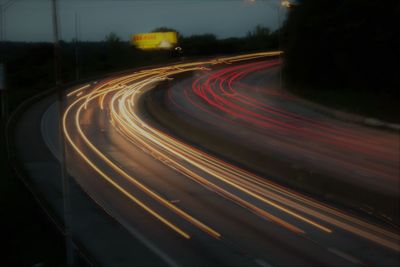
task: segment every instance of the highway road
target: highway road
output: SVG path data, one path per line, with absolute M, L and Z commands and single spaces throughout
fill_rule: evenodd
M 273 153 L 275 157 L 285 159 L 313 172 L 328 173 L 332 176 L 342 180 L 387 194 L 395 196 L 400 194 L 399 179 L 399 145 L 397 133 L 390 133 L 336 120 L 310 109 L 299 98 L 280 90 L 279 81 L 279 61 L 261 61 L 225 67 L 219 70 L 181 80 L 166 91 L 167 107 L 175 116 L 179 116 L 188 123 L 194 121 L 205 130 L 209 126 L 220 135 L 244 146 L 257 150 L 262 153 Z
M 400 235 L 396 229 L 378 224 L 311 198 L 200 149 L 151 122 L 151 117 L 143 109 L 143 97 L 162 84 L 171 83 L 175 84 L 166 90 L 167 102 L 182 119 L 190 121 L 209 131 L 214 131 L 235 142 L 243 142 L 267 151 L 276 151 L 278 157 L 291 157 L 300 164 L 313 163 L 317 171 L 332 172 L 339 176 L 350 172 L 356 183 L 366 183 L 390 194 L 398 195 L 398 173 L 396 169 L 396 135 L 376 130 L 360 132 L 355 125 L 351 128 L 344 123 L 334 127 L 316 120 L 313 111 L 298 112 L 300 108 L 285 104 L 294 100 L 277 89 L 276 79 L 280 63 L 275 57 L 280 53 L 259 53 L 253 54 L 177 64 L 118 75 L 73 88 L 68 92 L 65 111 L 62 122 L 65 139 L 68 171 L 85 192 L 100 206 L 123 226 L 166 265 L 173 266 L 395 266 L 399 265 Z M 57 105 L 52 103 L 44 113 L 42 120 L 42 133 L 47 145 L 55 156 L 59 155 L 56 130 Z M 274 101 L 263 101 L 271 97 Z

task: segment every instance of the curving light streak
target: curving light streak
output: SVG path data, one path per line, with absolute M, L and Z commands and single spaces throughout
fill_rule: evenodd
M 191 92 L 198 97 L 209 105 L 224 113 L 267 131 L 282 134 L 291 133 L 295 132 L 300 137 L 305 137 L 324 144 L 333 145 L 349 150 L 353 150 L 361 152 L 365 154 L 377 155 L 391 163 L 396 157 L 396 152 L 392 150 L 387 150 L 376 140 L 375 136 L 370 136 L 353 131 L 343 127 L 334 128 L 327 124 L 281 109 L 260 101 L 250 96 L 244 94 L 233 88 L 232 83 L 237 84 L 244 77 L 256 71 L 273 67 L 279 64 L 279 61 L 272 61 L 268 62 L 260 62 L 244 64 L 237 66 L 228 67 L 210 75 L 205 75 L 195 80 L 192 85 Z M 386 170 L 379 170 L 381 176 Z M 191 93 L 186 91 L 185 94 Z
M 386 240 L 386 238 L 390 239 L 399 240 L 397 235 L 343 214 L 323 205 L 316 205 L 311 201 L 277 186 L 274 187 L 275 193 L 271 193 L 270 189 L 255 186 L 255 182 L 260 183 L 262 178 L 241 170 L 238 168 L 208 155 L 172 138 L 165 134 L 157 130 L 150 127 L 136 115 L 131 110 L 130 114 L 123 110 L 126 108 L 125 104 L 132 103 L 120 98 L 117 105 L 121 108 L 119 113 L 112 109 L 112 117 L 120 122 L 116 125 L 123 125 L 121 129 L 129 137 L 133 138 L 136 144 L 139 142 L 143 146 L 150 150 L 150 154 L 155 155 L 158 159 L 163 158 L 176 169 L 187 175 L 202 184 L 224 195 L 261 216 L 272 220 L 279 224 L 282 222 L 268 217 L 259 209 L 254 209 L 254 205 L 241 201 L 241 199 L 228 194 L 225 190 L 208 181 L 204 178 L 194 174 L 171 158 L 158 151 L 170 150 L 172 154 L 179 157 L 211 175 L 259 200 L 293 216 L 327 233 L 331 233 L 332 230 L 319 224 L 267 199 L 263 196 L 274 198 L 281 201 L 285 205 L 324 221 L 335 226 L 363 237 L 385 245 L 389 247 L 398 249 L 398 245 L 395 242 Z M 297 233 L 302 233 L 302 230 L 293 228 L 292 225 L 281 225 Z M 150 142 L 155 143 L 163 149 L 152 149 L 149 145 Z M 314 209 L 307 208 L 307 205 L 298 205 L 303 202 L 305 204 L 313 204 Z M 121 115 L 128 121 L 125 123 L 117 117 Z M 376 235 L 374 233 L 383 234 L 383 239 Z M 121 95 L 129 95 L 130 92 L 122 92 Z M 120 96 L 118 93 L 114 98 L 115 102 Z M 296 196 L 293 200 L 288 199 L 289 195 L 291 197 Z M 148 135 L 147 129 L 154 135 Z M 185 150 L 189 155 L 184 157 Z M 263 182 L 264 187 L 270 184 Z M 138 140 L 137 136 L 141 133 L 142 135 Z M 145 137 L 146 142 L 140 140 Z M 316 212 L 315 208 L 321 209 Z M 336 219 L 333 215 L 340 217 Z M 342 219 L 348 221 L 343 223 Z M 243 177 L 246 181 L 240 180 Z M 287 197 L 279 196 L 283 194 Z M 213 164 L 213 168 L 209 167 Z M 276 194 L 277 190 L 280 194 Z
M 99 174 L 108 182 L 123 194 L 139 206 L 169 227 L 178 233 L 182 236 L 188 239 L 190 238 L 190 235 L 160 215 L 144 203 L 131 194 L 121 186 L 117 183 L 109 176 L 102 171 L 93 161 L 88 158 L 72 139 L 68 131 L 67 126 L 67 117 L 69 112 L 74 105 L 74 104 L 78 103 L 80 99 L 72 105 L 68 107 L 63 118 L 63 129 L 67 140 L 77 153 L 84 159 L 87 164 L 91 167 Z M 84 106 L 82 106 L 78 109 L 80 109 Z
M 67 98 L 68 97 L 72 96 L 76 94 L 78 97 L 78 94 L 84 93 L 82 91 L 85 89 L 90 87 L 92 85 L 88 84 L 86 85 L 85 85 L 74 90 L 67 94 Z
M 87 109 L 90 104 L 94 105 L 98 100 L 99 112 L 105 112 L 107 105 L 112 124 L 119 132 L 134 144 L 169 166 L 180 172 L 189 178 L 260 216 L 298 234 L 305 234 L 304 230 L 266 211 L 266 207 L 271 207 L 306 224 L 329 234 L 333 231 L 331 227 L 320 224 L 323 222 L 345 230 L 394 250 L 400 251 L 398 244 L 400 237 L 396 234 L 351 216 L 275 184 L 255 175 L 207 154 L 164 133 L 145 122 L 140 116 L 135 104 L 143 93 L 156 83 L 176 74 L 198 70 L 208 70 L 203 66 L 229 63 L 269 56 L 279 55 L 279 53 L 261 53 L 178 65 L 143 71 L 104 81 L 69 105 L 63 117 L 64 132 L 69 143 L 76 152 L 103 178 L 123 194 L 171 229 L 188 239 L 191 235 L 158 213 L 147 204 L 135 197 L 109 176 L 92 160 L 71 136 L 67 123 L 73 116 L 79 137 L 84 143 L 104 164 L 112 169 L 154 200 L 183 219 L 215 238 L 221 238 L 221 234 L 163 198 L 150 188 L 146 186 L 123 170 L 104 153 L 90 141 L 80 126 L 81 114 Z M 246 75 L 246 70 L 233 75 L 225 71 L 214 83 L 229 79 L 229 91 L 224 91 L 225 94 L 235 96 L 232 87 L 233 80 Z M 266 67 L 262 64 L 255 64 L 251 70 Z M 258 103 L 249 99 L 242 98 L 244 103 Z M 211 179 L 198 173 L 198 170 L 209 175 Z M 291 114 L 280 114 L 285 117 Z M 250 197 L 252 201 L 244 200 Z M 224 187 L 220 185 L 221 181 Z

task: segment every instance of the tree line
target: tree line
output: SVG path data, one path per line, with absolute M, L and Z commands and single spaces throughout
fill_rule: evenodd
M 126 41 L 122 41 L 120 37 L 114 33 L 108 34 L 102 41 L 94 42 L 78 42 L 74 39 L 70 42 L 60 41 L 62 79 L 64 83 L 78 79 L 86 78 L 145 65 L 157 64 L 169 61 L 175 61 L 188 57 L 210 55 L 220 55 L 250 51 L 273 50 L 278 49 L 278 33 L 262 26 L 257 26 L 244 37 L 220 39 L 212 34 L 205 34 L 185 36 L 179 34 L 179 45 L 182 49 L 181 54 L 173 51 L 140 51 Z M 49 43 L 17 42 L 3 42 L 0 47 L 4 54 L 3 59 L 6 64 L 6 80 L 12 101 L 11 106 L 15 106 L 26 96 L 50 88 L 55 84 L 54 77 L 53 44 Z M 175 30 L 166 27 L 160 27 L 153 31 L 166 31 Z

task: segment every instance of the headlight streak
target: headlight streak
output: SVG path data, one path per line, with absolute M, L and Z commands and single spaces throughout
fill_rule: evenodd
M 77 89 L 74 90 L 67 94 L 67 97 L 73 96 L 75 94 L 83 93 L 82 91 L 85 89 L 90 87 L 91 85 L 89 84 L 85 84 L 87 85 L 82 86 Z
M 146 148 L 155 159 L 164 159 L 169 163 L 168 165 L 179 171 L 183 174 L 197 182 L 209 188 L 225 197 L 234 201 L 240 205 L 250 210 L 260 216 L 268 220 L 274 221 L 287 229 L 299 234 L 304 233 L 304 231 L 288 223 L 257 207 L 235 195 L 225 190 L 211 182 L 185 167 L 173 159 L 160 152 L 160 150 L 153 148 L 149 142 L 155 143 L 161 146 L 167 150 L 171 150 L 166 146 L 162 145 L 145 131 L 143 126 L 146 125 L 142 122 L 137 121 L 135 122 L 127 122 L 123 119 L 119 117 L 118 113 L 113 109 L 111 113 L 115 121 L 118 121 L 119 128 L 130 141 L 137 145 L 138 144 Z M 120 101 L 118 105 L 120 109 L 120 114 L 126 118 L 132 115 L 125 110 L 124 101 Z M 194 165 L 196 165 L 188 159 L 190 158 L 182 158 Z M 146 136 L 143 142 L 143 137 L 139 136 Z M 176 150 L 175 153 L 180 154 Z M 135 127 L 137 124 L 138 128 Z
M 172 145 L 169 144 L 174 142 L 170 137 L 155 130 L 148 126 L 137 116 L 132 108 L 126 108 L 125 103 L 135 103 L 134 97 L 136 93 L 126 92 L 122 92 L 115 96 L 113 101 L 120 100 L 118 104 L 119 108 L 119 113 L 114 108 L 112 114 L 113 118 L 124 117 L 118 119 L 119 125 L 124 124 L 122 131 L 136 144 L 139 142 L 142 146 L 146 146 L 147 150 L 151 151 L 152 155 L 156 154 L 157 149 L 152 149 L 145 141 L 141 142 L 135 135 L 135 131 L 164 149 L 160 151 L 167 150 L 172 151 L 171 153 L 179 156 L 186 161 L 212 175 L 256 198 L 283 211 L 328 233 L 333 232 L 328 228 L 320 225 L 302 216 L 292 212 L 285 208 L 255 194 L 250 191 L 227 180 L 223 177 L 229 177 L 229 173 L 225 173 L 219 174 L 202 166 L 207 166 L 207 162 L 204 162 L 205 154 L 201 154 L 196 158 L 203 161 L 200 165 L 192 160 L 190 156 L 186 156 L 182 155 L 182 151 L 194 151 L 192 147 L 187 148 L 183 143 L 176 142 Z M 306 209 L 297 204 L 293 201 L 289 201 L 290 205 L 298 210 L 305 212 L 315 217 L 334 225 L 370 239 L 375 239 L 379 242 L 384 243 L 390 247 L 392 244 L 382 239 L 377 238 L 366 231 L 362 231 L 350 225 L 316 212 L 310 209 Z M 227 196 L 226 191 L 207 181 L 205 182 L 203 178 L 192 175 L 197 181 Z M 174 169 L 181 170 L 186 174 L 190 172 L 181 165 L 167 156 L 159 153 L 157 159 L 161 156 L 170 163 L 174 163 Z M 217 168 L 223 168 L 226 163 L 219 161 L 213 164 Z M 239 204 L 253 211 L 255 210 L 251 205 L 245 204 L 239 200 Z M 247 184 L 248 188 L 254 187 L 254 178 L 246 178 L 251 182 Z M 369 227 L 369 229 L 379 233 L 379 228 L 373 227 Z M 353 222 L 363 225 L 363 223 L 353 219 Z M 149 136 L 146 131 L 152 131 L 154 134 Z M 396 236 L 392 234 L 387 237 L 392 238 Z M 294 231 L 300 234 L 299 228 Z M 283 202 L 281 197 L 275 197 Z M 263 192 L 264 196 L 270 194 Z M 129 96 L 132 99 L 126 100 Z M 232 198 L 231 194 L 228 198 Z M 156 138 L 157 134 L 160 137 Z M 333 210 L 328 211 L 333 213 Z M 231 170 L 230 173 L 235 172 Z M 265 216 L 264 214 L 258 215 Z M 131 128 L 131 130 L 126 129 Z
M 183 93 L 185 100 L 194 107 L 206 113 L 220 121 L 225 121 L 231 124 L 236 124 L 240 127 L 240 120 L 246 121 L 253 127 L 266 131 L 271 136 L 276 139 L 282 140 L 281 136 L 288 134 L 296 135 L 307 140 L 318 143 L 310 149 L 295 140 L 299 138 L 287 139 L 279 144 L 283 150 L 294 151 L 303 154 L 310 154 L 310 157 L 332 162 L 334 164 L 341 165 L 341 169 L 350 171 L 358 170 L 372 176 L 387 179 L 395 188 L 398 174 L 393 167 L 398 165 L 394 159 L 398 158 L 398 151 L 383 149 L 394 144 L 381 138 L 377 140 L 376 136 L 363 134 L 345 127 L 332 127 L 326 123 L 311 119 L 302 116 L 259 101 L 238 92 L 232 88 L 233 81 L 246 75 L 263 64 L 258 62 L 239 66 L 228 67 L 213 73 L 201 76 L 194 81 L 191 90 L 184 88 Z M 351 150 L 364 154 L 360 156 L 358 161 L 344 160 L 333 153 L 327 153 L 328 145 L 333 145 L 343 153 L 347 153 Z M 175 101 L 169 90 L 168 95 L 169 101 L 183 112 L 188 112 Z M 210 106 L 215 107 L 219 113 L 202 107 L 201 100 L 192 95 L 200 97 Z M 363 159 L 365 155 L 371 155 L 377 160 L 366 163 Z M 262 111 L 268 114 L 267 118 L 270 122 L 263 121 L 264 115 L 258 115 L 256 111 Z M 250 111 L 234 105 L 238 103 L 248 107 Z M 290 129 L 283 124 L 286 121 L 295 126 Z M 228 90 L 222 85 L 228 80 Z M 264 63 L 264 67 L 271 66 L 271 63 Z M 224 117 L 221 113 L 228 115 Z M 202 85 L 201 80 L 205 80 Z M 312 131 L 316 131 L 316 136 Z
M 89 140 L 80 127 L 79 122 L 79 117 L 83 106 L 80 106 L 77 112 L 76 119 L 76 126 L 78 130 L 80 135 L 83 139 L 86 144 L 108 165 L 116 171 L 127 179 L 138 188 L 157 201 L 175 213 L 199 228 L 205 232 L 216 238 L 220 238 L 221 235 L 217 232 L 175 206 L 165 199 L 161 197 L 153 191 L 141 183 L 136 179 L 129 175 L 110 160 L 93 145 Z M 157 78 L 152 78 L 138 82 L 133 88 L 140 88 L 147 85 L 152 84 L 158 81 L 163 80 L 163 77 L 155 77 Z M 122 103 L 122 101 L 119 102 Z
M 91 167 L 109 183 L 122 193 L 124 195 L 153 216 L 185 238 L 188 239 L 190 238 L 190 235 L 185 232 L 172 223 L 167 220 L 141 201 L 127 191 L 99 168 L 93 163 L 73 141 L 68 131 L 67 126 L 67 118 L 68 114 L 72 107 L 73 107 L 82 99 L 78 99 L 78 100 L 68 107 L 64 115 L 63 120 L 63 128 L 66 138 L 68 142 L 80 156 L 84 159 L 87 164 Z M 78 117 L 76 115 L 76 121 L 79 125 Z M 84 105 L 83 105 L 79 107 L 80 111 Z
M 267 189 L 263 191 L 263 188 L 258 188 L 253 184 L 262 184 L 265 186 L 272 186 L 267 182 L 262 180 L 262 178 L 246 172 L 224 162 L 210 156 L 170 137 L 163 133 L 149 127 L 132 112 L 125 117 L 128 121 L 124 127 L 134 128 L 139 124 L 141 132 L 145 128 L 153 132 L 152 136 L 146 138 L 160 146 L 165 150 L 172 150 L 171 154 L 177 155 L 186 161 L 246 193 L 307 223 L 327 233 L 331 233 L 332 230 L 308 219 L 270 201 L 250 191 L 251 190 L 279 201 L 283 204 L 345 230 L 357 235 L 384 245 L 395 250 L 400 250 L 396 241 L 400 240 L 398 235 L 362 221 L 358 219 L 344 214 L 326 206 L 318 204 L 317 202 L 302 197 L 277 186 L 273 186 L 274 191 L 280 193 L 278 194 L 271 192 Z M 252 204 L 241 201 L 240 198 L 235 197 L 205 179 L 194 174 L 172 159 L 164 155 L 163 157 L 171 163 L 175 163 L 174 167 L 178 170 L 183 170 L 184 174 L 189 174 L 192 178 L 224 195 L 256 213 L 261 209 L 255 208 Z M 247 181 L 244 186 L 240 179 L 232 182 L 224 178 L 231 177 L 230 172 L 237 176 L 245 177 Z M 224 169 L 228 169 L 230 173 L 223 173 L 215 172 L 207 166 L 210 162 L 220 171 Z M 297 233 L 302 233 L 303 231 L 299 229 L 295 229 L 290 225 L 281 225 Z M 183 151 L 188 151 L 191 156 L 181 156 Z M 281 224 L 281 222 L 267 216 L 266 218 Z M 126 101 L 121 101 L 119 105 L 121 109 L 124 109 L 123 104 Z M 124 130 L 125 134 L 132 137 L 132 133 Z M 143 141 L 142 146 L 145 142 L 148 149 L 152 149 L 147 142 Z M 195 158 L 202 163 L 196 163 L 191 157 Z M 319 210 L 316 211 L 307 207 L 308 205 Z M 158 149 L 153 149 L 152 154 L 156 153 Z M 260 216 L 265 217 L 266 213 L 261 213 Z M 173 146 L 165 143 L 175 143 Z M 340 218 L 334 218 L 335 215 Z M 383 235 L 382 238 L 377 235 Z M 294 198 L 291 200 L 287 197 Z M 364 230 L 357 227 L 365 228 Z M 299 202 L 305 205 L 300 205 Z M 126 112 L 119 112 L 123 114 Z M 355 226 L 350 225 L 355 224 Z
M 323 215 L 320 219 L 331 223 L 343 229 L 345 229 L 351 232 L 357 232 L 360 236 L 367 235 L 371 240 L 376 238 L 372 236 L 367 232 L 371 231 L 375 233 L 383 234 L 387 238 L 395 240 L 395 243 L 399 240 L 399 235 L 390 232 L 374 226 L 354 218 L 341 213 L 337 213 L 335 210 L 330 208 L 329 212 L 335 215 L 343 218 L 343 220 L 347 220 L 354 224 L 361 226 L 366 228 L 365 231 L 360 231 L 355 227 L 351 226 L 337 220 L 330 222 L 330 218 Z M 225 76 L 221 75 L 207 75 L 207 79 L 215 79 L 214 81 L 226 79 L 226 74 Z M 243 99 L 241 95 L 234 92 L 231 94 L 224 92 L 229 97 L 233 97 L 239 101 Z M 393 249 L 398 251 L 399 245 L 388 242 L 385 244 Z M 200 108 L 202 106 L 197 105 L 198 108 L 205 112 L 209 112 L 210 115 L 218 116 L 218 114 L 212 113 L 208 110 Z M 361 140 L 365 142 L 369 142 L 376 141 L 372 138 Z M 171 102 L 175 105 L 177 105 L 173 98 L 169 95 Z M 298 118 L 302 117 L 295 114 L 288 114 Z M 318 204 L 318 208 L 325 209 L 327 208 Z M 360 139 L 359 135 L 354 137 L 356 141 Z M 189 99 L 190 103 L 195 104 L 194 100 Z M 227 69 L 232 69 L 230 68 L 226 68 L 219 72 L 223 72 Z M 324 127 L 328 127 L 323 125 L 319 124 L 319 126 Z M 221 116 L 219 119 L 227 119 Z M 312 216 L 316 216 L 314 212 L 310 211 L 314 215 Z M 250 68 L 245 67 L 246 71 Z M 349 132 L 348 134 L 353 134 L 355 133 Z M 314 203 L 310 202 L 314 206 L 316 202 Z M 385 240 L 379 240 L 378 242 L 380 242 Z M 188 91 L 184 90 L 185 94 Z M 316 125 L 319 122 L 315 122 Z M 375 143 L 378 145 L 380 143 Z M 223 90 L 223 88 L 220 89 Z
M 164 163 L 204 186 L 248 209 L 258 215 L 274 222 L 298 234 L 305 234 L 303 230 L 273 215 L 196 173 L 181 163 L 181 160 L 221 181 L 225 184 L 265 204 L 283 212 L 326 233 L 332 233 L 332 229 L 300 214 L 305 214 L 400 252 L 399 246 L 392 240 L 399 241 L 399 236 L 386 230 L 363 221 L 293 192 L 209 155 L 174 138 L 152 127 L 142 120 L 135 110 L 137 101 L 142 92 L 148 87 L 157 82 L 179 73 L 202 69 L 206 71 L 205 65 L 227 64 L 233 62 L 269 56 L 275 56 L 279 53 L 261 53 L 179 65 L 138 72 L 111 80 L 97 87 L 85 96 L 81 97 L 69 106 L 64 115 L 63 127 L 68 141 L 74 149 L 90 166 L 119 191 L 159 220 L 185 238 L 190 238 L 190 235 L 160 215 L 138 199 L 133 196 L 106 174 L 88 158 L 72 139 L 68 132 L 66 120 L 73 106 L 80 105 L 75 116 L 75 123 L 80 136 L 90 148 L 109 166 L 141 190 L 166 207 L 181 217 L 215 238 L 222 238 L 220 234 L 178 208 L 129 175 L 108 158 L 96 147 L 88 139 L 80 127 L 79 117 L 82 110 L 87 108 L 89 102 L 97 98 L 100 110 L 104 110 L 106 100 L 111 99 L 108 105 L 111 118 L 111 123 L 125 138 Z M 229 80 L 229 89 L 232 89 L 233 80 Z M 241 77 L 247 73 L 243 72 L 234 77 Z M 228 95 L 233 92 L 225 91 Z
M 363 136 L 358 136 L 356 133 L 347 131 L 342 128 L 338 130 L 318 122 L 303 117 L 299 115 L 286 112 L 260 102 L 254 99 L 244 96 L 232 88 L 232 83 L 238 79 L 260 69 L 272 67 L 278 63 L 265 62 L 257 63 L 252 63 L 226 68 L 214 74 L 208 75 L 204 82 L 201 76 L 193 84 L 192 89 L 195 94 L 212 106 L 228 114 L 247 122 L 269 130 L 282 131 L 286 130 L 291 131 L 295 131 L 300 135 L 312 138 L 317 139 L 321 142 L 360 150 L 364 153 L 381 153 L 384 158 L 392 161 L 394 154 L 385 155 L 381 146 L 374 146 L 372 150 L 365 144 L 376 143 L 373 137 Z M 270 117 L 258 112 L 257 110 L 266 111 L 270 114 L 274 115 L 277 119 Z M 254 111 L 247 108 L 241 107 L 240 102 L 255 109 Z M 305 127 L 295 127 L 299 121 Z M 229 92 L 225 90 L 224 84 L 228 85 Z M 352 143 L 348 142 L 348 138 L 343 137 L 351 137 Z M 334 135 L 328 135 L 324 132 L 332 133 Z M 290 124 L 285 122 L 292 119 Z M 218 90 L 222 93 L 218 95 Z
M 149 189 L 127 174 L 99 151 L 89 140 L 85 135 L 80 127 L 79 117 L 83 108 L 86 109 L 90 101 L 94 100 L 99 96 L 106 94 L 112 91 L 119 90 L 121 87 L 111 86 L 113 84 L 107 83 L 107 84 L 99 86 L 86 96 L 79 99 L 69 106 L 64 115 L 64 130 L 68 141 L 79 155 L 97 172 L 105 179 L 125 195 L 147 211 L 168 226 L 186 238 L 190 238 L 190 235 L 189 235 L 174 225 L 151 209 L 142 202 L 137 199 L 112 180 L 112 178 L 108 176 L 95 165 L 77 146 L 72 140 L 69 134 L 66 126 L 66 122 L 69 111 L 73 106 L 77 105 L 80 100 L 85 100 L 83 104 L 78 109 L 76 114 L 75 123 L 79 133 L 82 138 L 89 147 L 110 166 L 126 178 L 132 183 L 147 194 L 177 214 L 212 236 L 216 238 L 220 238 L 220 234 L 181 210 Z M 165 77 L 152 77 L 148 80 L 144 80 L 137 83 L 134 87 L 139 87 L 142 85 L 150 84 L 167 78 Z M 145 73 L 131 79 L 121 78 L 116 81 L 117 84 L 123 80 L 127 83 L 137 80 L 146 76 L 150 76 L 152 72 L 151 70 L 150 73 Z M 192 68 L 185 71 L 192 71 L 199 68 Z M 108 84 L 111 88 L 107 89 Z
M 288 204 L 298 211 L 302 211 L 314 217 L 318 218 L 331 224 L 351 232 L 358 231 L 357 227 L 361 227 L 366 228 L 364 232 L 360 232 L 361 237 L 366 232 L 372 232 L 383 235 L 387 238 L 392 239 L 398 242 L 400 239 L 399 235 L 388 231 L 384 229 L 365 222 L 354 217 L 341 212 L 336 209 L 327 206 L 314 200 L 301 195 L 286 188 L 284 188 L 270 181 L 266 181 L 265 178 L 257 177 L 250 173 L 239 169 L 239 171 L 246 174 L 240 177 L 250 182 L 247 186 L 252 187 L 255 191 L 279 202 Z M 201 106 L 196 106 L 195 102 L 189 98 L 188 100 L 199 109 L 211 115 L 217 115 L 205 109 L 203 110 Z M 268 189 L 273 191 L 267 192 L 261 192 L 259 187 L 268 187 Z M 174 105 L 180 107 L 174 101 L 169 94 L 170 100 Z M 284 197 L 278 196 L 283 190 L 287 196 Z M 356 226 L 351 226 L 350 224 L 341 222 L 341 220 L 348 221 Z M 228 120 L 224 117 L 218 117 L 222 120 Z M 246 178 L 250 174 L 252 178 Z M 315 212 L 312 208 L 319 210 Z M 339 217 L 339 219 L 335 219 L 334 216 Z M 197 148 L 192 147 L 193 151 Z M 328 215 L 324 215 L 324 213 L 328 213 Z M 302 205 L 298 204 L 299 201 Z M 203 153 L 201 150 L 199 153 Z M 311 208 L 307 207 L 311 205 Z M 229 165 L 229 163 L 224 163 Z
M 145 123 L 139 119 L 133 111 L 131 105 L 128 103 L 134 103 L 135 99 L 134 98 L 140 91 L 134 88 L 129 88 L 131 89 L 122 90 L 113 96 L 110 106 L 111 114 L 113 121 L 118 123 L 120 131 L 121 130 L 136 144 L 139 142 L 149 150 L 150 150 L 152 155 L 157 154 L 161 157 L 174 164 L 174 168 L 187 175 L 189 172 L 191 178 L 195 177 L 197 182 L 206 186 L 212 188 L 222 195 L 234 200 L 239 204 L 251 210 L 260 216 L 273 221 L 296 233 L 304 233 L 304 231 L 264 211 L 244 200 L 231 194 L 219 187 L 203 178 L 195 174 L 177 162 L 142 141 L 147 139 L 170 151 L 172 149 L 174 154 L 181 155 L 179 150 L 173 150 L 173 148 L 169 147 L 159 139 L 155 139 L 154 136 L 149 135 L 146 131 L 149 130 Z M 257 197 L 258 199 L 262 199 L 264 202 L 274 206 L 279 209 L 306 222 L 313 224 L 317 227 L 327 232 L 330 232 L 330 230 L 310 221 L 302 216 L 295 214 L 286 209 L 258 196 Z M 180 157 L 195 166 L 217 177 L 226 183 L 234 187 L 234 184 L 225 179 L 216 172 L 213 172 L 208 169 L 204 169 L 195 162 L 186 157 Z M 153 82 L 153 80 L 136 85 L 139 89 Z M 252 193 L 236 186 L 239 189 L 251 195 Z M 120 109 L 117 111 L 114 106 L 115 101 Z M 191 71 L 190 68 L 184 71 Z M 172 75 L 178 73 L 170 73 Z

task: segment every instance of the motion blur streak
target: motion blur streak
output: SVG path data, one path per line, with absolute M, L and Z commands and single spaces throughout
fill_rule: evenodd
M 81 129 L 79 124 L 79 120 L 80 114 L 82 110 L 82 105 L 78 110 L 76 117 L 76 126 L 81 136 L 87 145 L 99 156 L 110 166 L 119 173 L 125 177 L 135 185 L 147 194 L 161 203 L 165 206 L 184 218 L 200 228 L 214 237 L 219 238 L 220 234 L 205 225 L 192 217 L 178 208 L 177 207 L 158 195 L 157 194 L 129 175 L 116 165 L 97 149 L 88 139 Z M 154 80 L 151 80 L 150 83 L 154 82 Z
M 68 132 L 67 127 L 66 119 L 69 111 L 75 104 L 79 102 L 78 100 L 66 110 L 63 121 L 63 127 L 67 140 L 72 146 L 79 155 L 99 174 L 108 182 L 126 196 L 138 205 L 165 224 L 169 227 L 188 239 L 191 237 L 185 232 L 164 218 L 154 211 L 141 201 L 132 195 L 121 186 L 116 183 L 112 178 L 107 175 L 90 160 L 79 148 L 72 140 Z M 81 105 L 80 109 L 83 107 Z
M 123 170 L 110 158 L 90 141 L 90 136 L 85 134 L 81 127 L 83 114 L 89 105 L 97 105 L 97 112 L 107 112 L 111 123 L 126 139 L 164 164 L 183 174 L 190 179 L 261 217 L 273 222 L 296 234 L 306 235 L 305 227 L 313 227 L 330 236 L 334 235 L 336 227 L 396 251 L 400 251 L 398 234 L 369 223 L 295 192 L 273 183 L 266 179 L 223 161 L 179 140 L 152 126 L 139 113 L 138 102 L 141 96 L 160 82 L 171 79 L 174 75 L 187 72 L 198 72 L 206 74 L 213 66 L 234 65 L 222 68 L 216 73 L 199 77 L 188 90 L 200 97 L 211 106 L 251 124 L 276 132 L 295 130 L 301 135 L 311 135 L 321 142 L 337 144 L 368 153 L 379 153 L 385 158 L 392 157 L 376 146 L 373 152 L 366 150 L 363 143 L 374 139 L 368 136 L 359 136 L 355 133 L 345 129 L 341 131 L 332 129 L 325 125 L 279 109 L 241 95 L 233 89 L 232 84 L 251 72 L 279 65 L 279 60 L 254 62 L 255 59 L 278 56 L 281 52 L 251 54 L 175 65 L 141 71 L 106 80 L 96 85 L 88 92 L 86 91 L 68 106 L 63 118 L 63 126 L 68 142 L 81 158 L 112 186 L 171 229 L 188 239 L 192 236 L 179 226 L 179 222 L 172 222 L 155 210 L 149 202 L 131 194 L 125 186 L 106 173 L 102 166 L 107 166 L 115 171 L 115 176 L 120 176 L 165 208 L 204 232 L 217 239 L 224 239 L 220 233 L 176 206 L 146 185 Z M 309 131 L 307 127 L 303 129 L 293 128 L 288 119 L 310 124 L 310 128 L 314 127 L 317 131 Z M 342 136 L 350 136 L 360 140 L 350 143 L 342 142 Z M 271 112 L 275 118 L 265 116 L 258 110 Z M 244 109 L 241 104 L 253 106 L 253 110 Z M 67 95 L 71 96 L 82 91 L 78 89 Z M 73 138 L 71 133 L 76 131 L 79 136 Z M 252 59 L 251 63 L 235 63 Z M 288 216 L 293 218 L 296 224 L 287 220 Z M 340 137 L 330 138 L 332 132 Z M 218 90 L 224 97 L 213 90 Z M 190 100 L 189 91 L 186 95 Z M 191 98 L 191 103 L 196 104 Z

